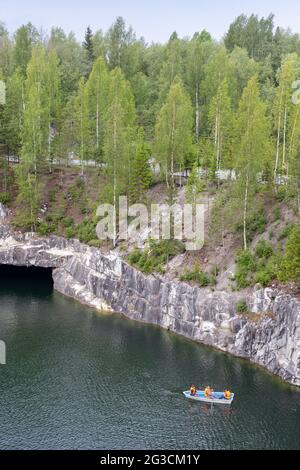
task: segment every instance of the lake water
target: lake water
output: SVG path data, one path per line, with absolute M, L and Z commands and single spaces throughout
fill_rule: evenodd
M 0 276 L 0 339 L 7 343 L 7 366 L 0 366 L 0 449 L 7 449 L 208 449 L 300 449 L 300 392 L 245 361 L 231 357 L 154 327 L 135 323 L 115 315 L 103 315 L 53 292 L 49 279 L 34 278 L 23 272 L 17 280 L 2 272 Z M 194 381 L 198 385 L 211 385 L 217 390 L 228 386 L 237 394 L 233 407 L 213 406 L 196 403 L 186 399 L 182 394 Z

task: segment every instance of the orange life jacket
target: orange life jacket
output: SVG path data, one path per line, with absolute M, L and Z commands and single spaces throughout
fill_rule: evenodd
M 225 397 L 225 399 L 230 400 L 231 398 L 231 392 L 229 391 L 225 391 L 224 395 Z
M 210 388 L 206 388 L 204 392 L 205 397 L 210 397 L 211 395 L 211 389 Z

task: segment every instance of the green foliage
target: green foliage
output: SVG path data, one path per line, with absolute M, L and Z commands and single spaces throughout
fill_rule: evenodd
M 278 241 L 282 241 L 288 238 L 292 232 L 294 230 L 295 226 L 294 224 L 287 224 L 279 235 L 278 237 Z
M 281 264 L 279 275 L 279 280 L 285 282 L 291 281 L 300 282 L 300 226 L 298 225 L 293 228 L 289 236 L 287 241 L 285 254 Z
M 175 80 L 170 89 L 165 103 L 161 109 L 158 116 L 155 129 L 155 151 L 161 166 L 162 173 L 172 192 L 175 190 L 174 172 L 183 170 L 192 145 L 192 120 L 193 112 L 190 98 L 180 80 Z
M 164 266 L 169 260 L 175 256 L 184 252 L 185 250 L 184 246 L 181 242 L 173 240 L 166 240 L 158 241 L 150 240 L 149 248 L 142 250 L 136 248 L 127 258 L 128 263 L 145 273 L 149 274 L 155 272 L 164 273 Z
M 248 309 L 247 302 L 242 300 L 240 301 L 236 304 L 236 311 L 240 314 L 244 314 L 248 312 Z
M 77 227 L 76 232 L 76 237 L 83 243 L 89 243 L 93 240 L 95 240 L 96 232 L 97 220 L 85 220 Z M 72 228 L 68 227 L 68 235 L 70 235 Z
M 0 203 L 5 204 L 3 205 L 7 205 L 11 202 L 12 198 L 10 193 L 8 192 L 1 192 L 0 195 Z
M 74 219 L 68 217 L 63 220 L 63 225 L 65 228 L 69 228 L 74 226 Z
M 130 189 L 130 194 L 132 202 L 142 202 L 146 191 L 150 186 L 152 182 L 152 175 L 149 163 L 150 153 L 150 149 L 145 142 L 144 137 L 144 132 L 143 128 L 140 128 L 138 133 L 137 144 L 135 154 L 132 164 L 131 180 Z
M 190 271 L 186 271 L 181 277 L 180 280 L 186 282 L 196 282 L 200 287 L 204 287 L 213 286 L 216 284 L 216 280 L 215 276 L 209 275 L 205 273 L 199 269 L 197 267 Z
M 255 256 L 248 250 L 239 252 L 237 256 L 236 261 L 237 266 L 235 276 L 235 280 L 239 288 L 245 288 L 251 285 L 256 268 L 256 263 Z
M 53 226 L 49 225 L 48 223 L 42 222 L 37 225 L 37 232 L 40 236 L 44 236 L 48 235 L 53 232 Z
M 255 274 L 254 280 L 255 284 L 259 284 L 263 286 L 263 287 L 267 287 L 271 282 L 273 279 L 274 281 L 274 275 L 272 271 L 266 268 L 265 268 L 263 269 L 262 269 Z
M 256 256 L 260 259 L 266 259 L 270 258 L 273 254 L 273 248 L 270 244 L 263 240 L 257 244 L 255 251 Z
M 274 222 L 279 221 L 281 218 L 281 211 L 280 206 L 279 208 L 278 206 L 274 208 L 273 211 Z
M 267 220 L 264 209 L 260 209 L 259 211 L 255 211 L 250 214 L 249 215 L 247 221 L 246 233 L 247 237 L 247 241 L 250 242 L 254 239 L 255 236 L 259 234 L 263 234 L 266 229 L 267 224 Z M 239 232 L 243 232 L 243 224 L 244 223 L 240 222 L 235 225 L 235 229 Z

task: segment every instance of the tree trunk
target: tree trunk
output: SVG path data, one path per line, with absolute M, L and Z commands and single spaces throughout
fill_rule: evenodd
M 287 105 L 285 106 L 284 119 L 284 128 L 283 133 L 284 131 L 283 138 L 283 156 L 282 167 L 282 171 L 284 172 L 286 168 L 286 139 L 287 121 Z
M 96 115 L 96 143 L 97 151 L 99 148 L 99 109 L 98 96 L 97 98 Z
M 278 121 L 278 125 L 277 142 L 276 155 L 274 173 L 274 183 L 276 187 L 278 170 L 279 163 L 279 159 L 280 141 L 281 121 L 281 108 L 283 91 L 282 89 L 281 95 L 279 108 Z
M 244 215 L 243 219 L 244 233 L 244 250 L 246 251 L 248 247 L 247 240 L 247 219 L 248 203 L 248 199 L 249 181 L 249 175 L 247 171 L 246 184 L 245 190 L 244 205 Z
M 196 90 L 196 140 L 197 144 L 199 142 L 200 124 L 200 117 L 199 100 L 199 93 L 198 89 L 199 87 L 197 83 Z

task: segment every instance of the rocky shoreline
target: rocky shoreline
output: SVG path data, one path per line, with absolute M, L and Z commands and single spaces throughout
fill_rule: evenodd
M 261 366 L 291 384 L 300 386 L 300 301 L 279 291 L 268 289 L 254 291 L 247 299 L 248 306 L 253 315 L 239 315 L 236 310 L 236 304 L 241 298 L 241 294 L 197 288 L 181 282 L 170 281 L 161 276 L 146 276 L 125 263 L 117 254 L 112 253 L 105 255 L 98 250 L 82 244 L 75 240 L 68 240 L 58 237 L 39 238 L 33 234 L 14 233 L 5 223 L 5 210 L 0 206 L 0 264 L 20 266 L 33 266 L 53 269 L 54 290 L 97 309 L 120 313 L 133 320 L 157 325 L 193 340 L 246 359 Z

